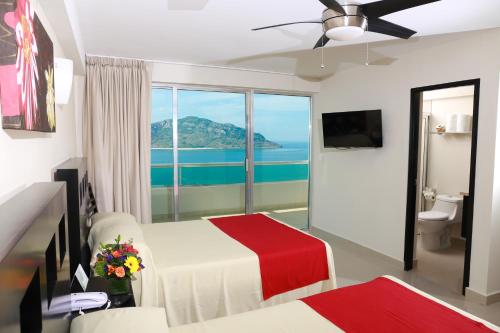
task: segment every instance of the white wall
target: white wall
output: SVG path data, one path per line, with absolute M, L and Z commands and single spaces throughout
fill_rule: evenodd
M 436 99 L 429 101 L 430 105 L 430 128 L 428 156 L 428 173 L 427 186 L 437 189 L 437 193 L 458 196 L 463 192 L 467 193 L 469 189 L 471 146 L 472 136 L 469 134 L 451 134 L 441 135 L 437 134 L 435 129 L 438 124 L 446 125 L 447 116 L 451 114 L 466 114 L 472 117 L 473 111 L 473 96 L 458 97 L 441 99 Z
M 73 104 L 75 117 L 75 121 L 76 129 L 75 127 L 76 143 L 76 156 L 79 157 L 85 156 L 83 154 L 83 117 L 85 94 L 85 76 L 75 75 L 73 82 Z
M 67 159 L 75 156 L 76 150 L 75 99 L 73 95 L 67 106 L 56 106 L 56 133 L 51 134 L 0 129 L 0 203 L 13 195 L 23 188 L 35 182 L 52 181 L 52 168 Z M 46 18 L 42 7 L 38 1 L 32 0 L 36 12 L 50 36 L 54 44 L 54 53 L 56 57 L 65 57 L 61 44 L 57 41 L 57 37 Z M 6 221 L 0 216 L 0 225 Z
M 439 36 L 376 44 L 372 47 L 381 53 L 399 59 L 390 66 L 361 66 L 339 72 L 333 77 L 322 82 L 321 91 L 315 99 L 313 138 L 312 222 L 313 226 L 346 238 L 399 260 L 403 261 L 408 160 L 410 93 L 411 88 L 475 78 L 481 78 L 481 92 L 477 162 L 476 192 L 470 289 L 485 295 L 500 290 L 500 231 L 500 208 L 493 211 L 492 204 L 500 195 L 500 189 L 493 194 L 493 183 L 499 179 L 495 176 L 495 141 L 497 137 L 497 120 L 500 62 L 500 29 Z M 320 114 L 326 112 L 370 109 L 379 108 L 383 109 L 384 147 L 380 149 L 349 151 L 326 151 L 321 148 Z
M 497 159 L 494 170 L 495 176 L 493 183 L 493 200 L 492 205 L 493 209 L 491 229 L 489 231 L 491 234 L 491 238 L 489 252 L 490 252 L 487 270 L 488 275 L 487 284 L 487 290 L 490 295 L 494 293 L 498 296 L 500 289 L 500 266 L 499 262 L 500 254 L 500 162 L 498 161 L 500 154 L 500 130 L 497 130 L 496 140 L 493 136 L 489 137 L 490 144 L 493 145 L 495 141 L 495 151 Z M 497 117 L 496 128 L 500 129 L 500 117 Z M 498 110 L 500 110 L 500 97 L 497 103 Z M 498 82 L 499 78 L 498 75 L 494 78 Z M 500 96 L 500 86 L 498 91 Z
M 154 82 L 203 86 L 250 88 L 266 89 L 295 92 L 306 92 L 311 93 L 318 92 L 320 88 L 320 83 L 307 81 L 293 75 L 227 68 L 162 63 L 155 63 L 153 67 L 152 78 Z

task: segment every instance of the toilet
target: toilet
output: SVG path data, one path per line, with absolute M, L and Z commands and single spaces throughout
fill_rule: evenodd
M 462 222 L 462 208 L 463 198 L 444 194 L 436 196 L 436 201 L 433 207 L 430 211 L 426 211 L 418 213 L 418 227 L 420 234 L 420 240 L 422 248 L 433 251 L 445 249 L 451 246 L 450 236 L 451 232 L 451 227 L 453 224 Z

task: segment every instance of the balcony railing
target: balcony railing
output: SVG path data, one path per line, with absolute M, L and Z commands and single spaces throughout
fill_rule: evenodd
M 246 164 L 243 162 L 207 162 L 203 163 L 179 163 L 179 167 L 200 167 L 213 166 L 217 167 L 238 166 L 243 166 Z M 308 165 L 310 161 L 276 161 L 272 162 L 255 162 L 256 166 L 262 165 L 266 166 L 267 165 Z M 174 165 L 171 163 L 167 163 L 165 164 L 152 164 L 151 167 L 154 168 L 173 168 Z
M 179 186 L 209 186 L 218 185 L 241 184 L 245 183 L 245 162 L 207 162 L 205 163 L 179 163 Z M 255 183 L 261 183 L 283 182 L 290 181 L 307 181 L 309 172 L 309 161 L 284 161 L 262 162 L 255 162 Z M 170 163 L 164 163 L 162 164 L 152 164 L 152 183 L 153 187 L 173 187 L 173 174 L 174 164 Z
M 224 215 L 241 213 L 245 211 L 245 163 L 239 162 L 225 162 L 221 163 L 179 163 L 179 181 L 180 219 L 185 220 L 199 219 L 208 216 Z M 308 187 L 309 161 L 280 161 L 276 162 L 255 162 L 255 180 L 253 188 L 253 205 L 254 211 L 267 211 L 280 220 L 300 228 L 307 228 L 307 212 L 302 211 L 308 206 Z M 158 222 L 172 221 L 174 213 L 173 208 L 174 189 L 173 184 L 174 164 L 152 164 L 152 201 L 153 221 Z M 301 211 L 278 214 L 279 210 L 291 210 Z

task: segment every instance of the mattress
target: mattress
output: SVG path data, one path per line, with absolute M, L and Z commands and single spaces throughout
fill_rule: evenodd
M 165 307 L 168 321 L 171 327 L 223 317 L 287 302 L 333 289 L 336 285 L 332 251 L 330 246 L 326 243 L 330 279 L 274 296 L 264 302 L 262 294 L 262 287 L 258 255 L 227 235 L 207 220 L 147 225 L 141 225 L 145 242 L 151 251 L 158 280 L 158 306 Z M 143 292 L 152 292 L 143 288 Z
M 159 308 L 136 308 L 116 309 L 91 313 L 74 319 L 71 326 L 71 333 L 105 332 L 109 331 L 134 332 L 141 330 L 145 332 L 172 333 L 230 333 L 234 332 L 249 333 L 259 332 L 263 333 L 286 332 L 304 333 L 317 332 L 343 332 L 340 328 L 320 315 L 302 301 L 294 301 L 288 303 L 265 308 L 228 317 L 216 319 L 205 322 L 169 328 L 163 310 Z M 483 324 L 493 331 L 500 332 L 500 328 L 490 323 L 435 298 L 393 277 L 387 276 L 386 277 L 406 288 L 423 296 L 431 301 L 436 302 L 466 317 Z
M 225 318 L 218 319 L 205 322 L 171 328 L 170 333 L 213 333 L 236 332 L 245 333 L 258 332 L 262 333 L 281 332 L 295 332 L 299 333 L 320 332 L 343 332 L 342 330 L 316 312 L 302 301 L 294 301 L 289 303 L 245 313 Z M 411 290 L 425 297 L 484 325 L 494 331 L 500 332 L 500 328 L 492 324 L 466 312 L 450 305 L 433 297 L 393 277 L 387 276 L 386 277 Z

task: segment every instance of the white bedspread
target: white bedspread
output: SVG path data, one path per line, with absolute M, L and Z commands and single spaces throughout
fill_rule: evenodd
M 336 284 L 332 252 L 331 247 L 325 242 L 330 272 L 330 280 L 316 283 L 312 285 L 282 294 L 263 301 L 258 255 L 227 235 L 208 221 L 193 221 L 188 222 L 146 225 L 141 226 L 144 234 L 144 238 L 153 255 L 159 282 L 159 306 L 165 306 L 168 323 L 172 327 L 236 314 L 298 299 L 335 288 Z
M 245 313 L 229 317 L 212 320 L 207 322 L 194 324 L 171 328 L 169 333 L 228 333 L 232 332 L 247 333 L 252 333 L 256 332 L 263 333 L 285 332 L 289 333 L 336 332 L 344 332 L 326 319 L 317 313 L 311 308 L 301 301 L 295 301 L 289 303 Z M 394 281 L 418 293 L 451 309 L 458 312 L 467 317 L 484 324 L 488 327 L 495 331 L 500 332 L 500 328 L 490 323 L 448 304 L 433 297 L 393 277 L 386 276 Z

